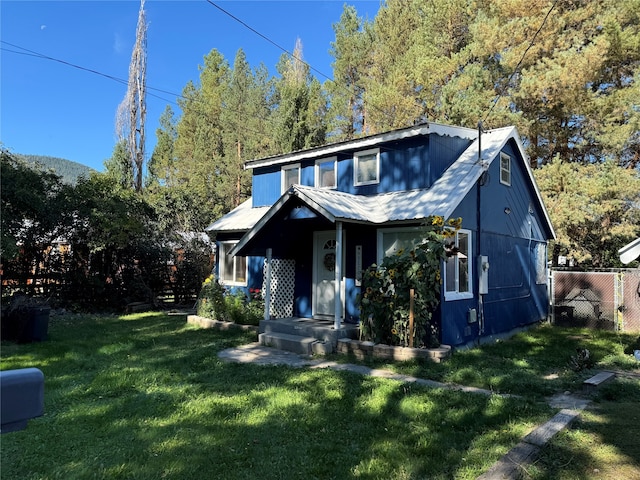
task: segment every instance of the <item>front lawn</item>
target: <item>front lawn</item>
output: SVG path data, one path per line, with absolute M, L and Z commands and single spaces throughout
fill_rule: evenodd
M 48 342 L 20 345 L 2 344 L 2 370 L 35 366 L 45 373 L 45 416 L 31 421 L 26 430 L 2 435 L 2 479 L 79 479 L 90 478 L 157 479 L 161 478 L 292 479 L 360 478 L 364 479 L 475 478 L 508 451 L 531 428 L 550 417 L 551 412 L 543 403 L 427 388 L 345 372 L 225 363 L 216 358 L 219 350 L 254 340 L 249 334 L 198 329 L 187 324 L 184 317 L 149 313 L 123 317 L 93 316 L 56 317 L 52 322 Z
M 632 355 L 624 353 L 627 348 L 638 340 L 638 334 L 627 334 L 610 331 L 555 327 L 548 325 L 542 325 L 515 335 L 507 341 L 499 341 L 476 348 L 455 352 L 452 358 L 441 364 L 417 361 L 413 362 L 391 363 L 381 360 L 370 360 L 363 363 L 380 368 L 387 368 L 397 372 L 440 381 L 488 389 L 496 392 L 520 395 L 540 401 L 556 393 L 566 391 L 581 392 L 583 380 L 594 375 L 597 370 L 620 370 L 640 373 L 640 364 Z M 594 366 L 577 372 L 570 367 L 571 356 L 577 356 L 577 349 L 589 349 Z M 335 357 L 339 361 L 358 362 L 353 358 Z
M 481 387 L 522 396 L 509 398 L 422 387 L 340 371 L 225 363 L 216 356 L 220 350 L 254 341 L 255 334 L 199 329 L 186 323 L 184 317 L 150 313 L 125 316 L 65 316 L 52 319 L 49 342 L 20 345 L 2 343 L 1 369 L 39 367 L 45 374 L 45 416 L 31 421 L 27 430 L 1 435 L 2 479 L 54 479 L 115 478 L 332 479 L 476 479 L 533 428 L 549 419 L 553 413 L 542 397 L 566 390 L 579 390 L 582 379 L 593 373 L 572 371 L 567 365 L 576 348 L 590 348 L 599 367 L 637 371 L 637 362 L 622 351 L 635 337 L 613 333 L 540 327 L 511 340 L 456 354 L 444 364 L 418 363 L 387 364 L 383 366 L 420 377 Z M 633 448 L 615 445 L 616 436 L 593 427 L 627 421 L 631 430 L 640 427 L 638 416 L 626 415 L 626 409 L 638 410 L 638 381 L 633 379 L 603 392 L 599 411 L 587 412 L 574 431 L 562 432 L 528 473 L 531 478 L 582 478 L 595 470 L 597 475 L 609 460 L 632 476 L 640 473 Z M 611 403 L 622 391 L 624 403 Z M 625 413 L 611 405 L 624 405 Z M 583 442 L 596 442 L 585 449 Z

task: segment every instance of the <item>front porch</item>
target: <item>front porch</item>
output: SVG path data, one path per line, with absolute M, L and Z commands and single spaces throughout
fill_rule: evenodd
M 295 317 L 288 318 L 274 318 L 260 321 L 258 340 L 260 344 L 305 355 L 321 354 L 335 353 L 339 339 L 357 339 L 359 335 L 359 325 L 342 323 L 339 329 L 334 329 L 334 321 Z

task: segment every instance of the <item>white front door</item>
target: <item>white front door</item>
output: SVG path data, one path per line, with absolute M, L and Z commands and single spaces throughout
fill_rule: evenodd
M 327 232 L 316 232 L 314 236 L 314 287 L 313 306 L 314 316 L 321 318 L 333 318 L 335 314 L 335 270 L 336 248 L 336 235 L 335 231 L 329 231 Z

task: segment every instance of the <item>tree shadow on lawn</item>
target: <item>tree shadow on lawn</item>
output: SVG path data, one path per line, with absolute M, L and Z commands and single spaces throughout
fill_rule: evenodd
M 595 400 L 567 430 L 562 432 L 541 450 L 541 454 L 538 460 L 527 472 L 526 479 L 569 478 L 616 480 L 623 478 L 640 478 L 640 444 L 637 440 L 637 433 L 640 429 L 640 381 L 633 379 L 617 379 L 602 388 Z
M 476 348 L 454 352 L 451 358 L 440 364 L 426 362 L 407 362 L 389 366 L 397 371 L 419 377 L 488 389 L 496 392 L 521 395 L 540 400 L 556 393 L 568 390 L 577 391 L 581 390 L 583 380 L 594 374 L 592 370 L 577 372 L 568 367 L 571 356 L 576 355 L 576 349 L 588 348 L 596 364 L 594 368 L 609 364 L 609 358 L 622 355 L 625 344 L 633 339 L 632 335 L 583 329 L 563 328 L 544 325 L 520 333 L 507 340 L 484 345 Z M 383 366 L 385 362 L 377 362 L 377 366 Z
M 3 438 L 3 477 L 9 478 L 162 478 L 193 478 L 222 476 L 226 479 L 263 478 L 474 478 L 502 455 L 548 410 L 518 400 L 432 389 L 345 372 L 225 363 L 216 357 L 219 350 L 247 342 L 247 335 L 192 329 L 171 320 L 145 319 L 120 323 L 111 320 L 77 327 L 74 334 L 53 331 L 56 341 L 12 349 L 16 366 L 27 358 L 42 362 L 46 380 L 46 415 L 31 422 L 27 430 Z

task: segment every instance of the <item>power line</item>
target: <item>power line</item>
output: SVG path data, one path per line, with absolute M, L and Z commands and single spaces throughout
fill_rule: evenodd
M 11 53 L 26 55 L 44 59 L 59 63 L 67 66 L 98 75 L 108 79 L 113 80 L 124 85 L 128 85 L 128 80 L 117 77 L 89 68 L 85 67 L 57 58 L 49 56 L 3 40 L 0 40 L 1 43 L 20 50 L 19 51 L 2 48 L 1 50 L 10 52 Z M 182 96 L 169 91 L 151 87 L 147 87 L 148 89 L 167 94 L 182 97 Z
M 0 50 L 20 55 L 24 55 L 51 61 L 55 62 L 109 79 L 124 85 L 130 84 L 127 80 L 89 68 L 31 50 L 0 39 L 0 42 L 11 47 L 20 50 L 13 50 L 0 46 Z M 209 113 L 204 109 L 199 109 L 188 106 L 181 105 L 176 102 L 147 91 L 147 95 L 151 96 L 178 107 L 182 110 L 186 110 L 198 113 Z M 181 99 L 187 102 L 195 102 L 196 104 L 203 101 L 197 98 L 189 98 L 182 95 L 170 91 L 147 86 L 147 90 L 151 90 L 175 96 L 177 99 Z M 245 113 L 229 107 L 223 106 L 225 110 L 235 113 L 245 115 Z M 245 130 L 249 130 L 255 133 L 264 133 L 249 129 L 245 126 Z M 266 122 L 269 119 L 262 117 L 256 117 Z M 250 118 L 257 118 L 253 116 Z
M 531 41 L 526 49 L 508 80 L 507 85 L 510 85 L 514 77 L 518 71 L 525 57 L 528 52 L 533 46 L 538 35 L 541 31 L 551 13 L 554 9 L 558 1 L 559 0 L 555 0 L 547 12 L 544 18 L 542 23 L 534 35 Z M 502 91 L 496 98 L 482 121 L 484 123 L 492 112 L 494 108 L 502 96 Z
M 282 51 L 294 59 L 302 63 L 310 69 L 326 79 L 332 81 L 332 78 L 312 66 L 301 58 L 298 57 L 265 35 L 255 29 L 240 19 L 211 0 L 206 0 L 208 3 L 246 28 L 266 41 Z

